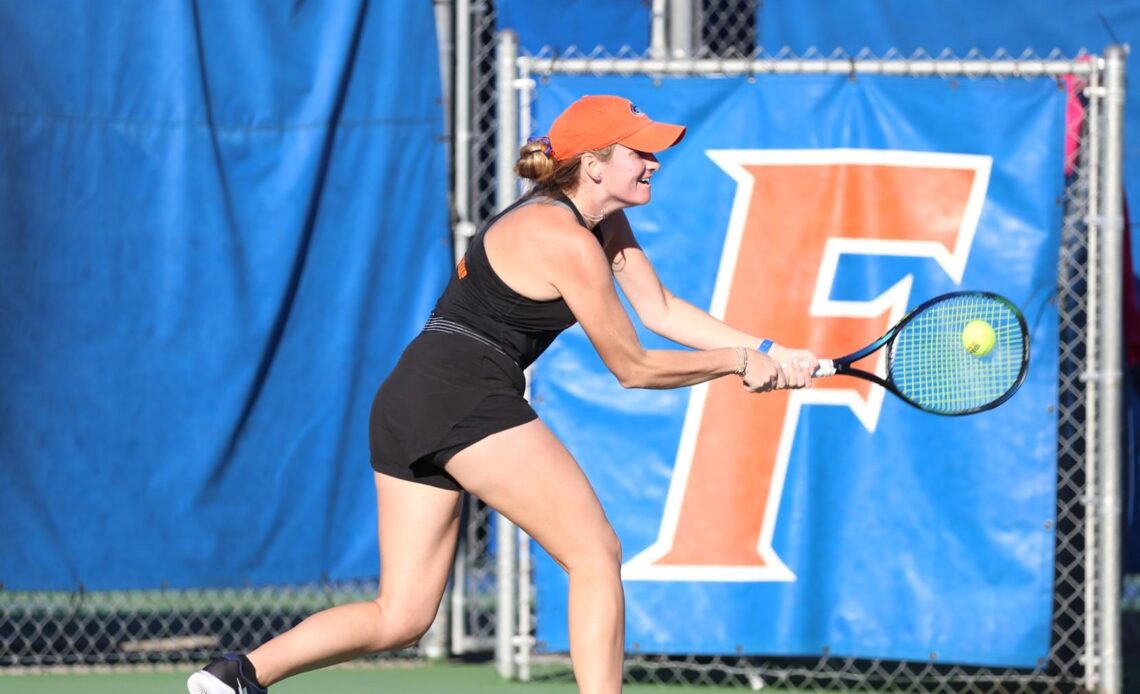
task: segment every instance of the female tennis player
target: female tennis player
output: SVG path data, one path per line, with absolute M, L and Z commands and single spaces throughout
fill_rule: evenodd
M 570 105 L 553 123 L 548 136 L 523 146 L 515 171 L 536 184 L 518 202 L 487 223 L 473 239 L 421 334 L 413 340 L 376 395 L 370 421 L 370 440 L 377 498 L 381 577 L 377 599 L 323 610 L 246 655 L 228 655 L 189 677 L 192 694 L 258 692 L 291 675 L 365 655 L 414 645 L 431 625 L 443 594 L 456 545 L 462 489 L 472 493 L 526 531 L 568 572 L 571 660 L 580 691 L 589 694 L 619 693 L 623 680 L 624 608 L 619 541 L 581 468 L 524 399 L 524 371 L 563 330 L 578 321 L 609 370 L 627 388 L 678 388 L 729 376 L 739 377 L 749 391 L 809 387 L 817 358 L 806 350 L 789 349 L 735 329 L 666 291 L 635 238 L 622 209 L 650 202 L 652 177 L 660 166 L 654 155 L 680 142 L 684 127 L 652 121 L 627 100 L 614 96 L 586 96 Z M 691 350 L 645 350 L 615 289 L 614 278 L 645 326 Z

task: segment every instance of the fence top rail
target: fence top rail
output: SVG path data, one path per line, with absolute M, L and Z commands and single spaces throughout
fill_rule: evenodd
M 696 58 L 692 59 L 590 56 L 562 57 L 543 55 L 517 57 L 517 66 L 522 74 L 597 74 L 676 76 L 701 75 L 823 74 L 842 75 L 875 74 L 879 75 L 982 78 L 986 77 L 1031 78 L 1073 76 L 1087 76 L 1101 68 L 1101 58 L 1085 54 L 1073 59 L 1050 59 L 1005 57 L 983 58 L 934 58 L 784 57 L 749 59 L 717 58 Z

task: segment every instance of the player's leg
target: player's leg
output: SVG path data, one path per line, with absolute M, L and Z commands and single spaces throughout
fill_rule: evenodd
M 380 590 L 377 599 L 337 606 L 313 615 L 291 630 L 268 642 L 249 654 L 261 683 L 267 686 L 291 675 L 352 659 L 366 654 L 414 645 L 432 624 L 445 588 L 454 554 L 459 520 L 460 493 L 375 473 L 381 564 Z
M 446 470 L 468 490 L 525 530 L 569 573 L 569 622 L 571 657 L 580 692 L 584 694 L 613 694 L 622 690 L 624 635 L 624 601 L 620 575 L 620 545 L 590 484 L 572 456 L 542 422 L 538 420 L 492 435 L 459 452 L 446 464 Z

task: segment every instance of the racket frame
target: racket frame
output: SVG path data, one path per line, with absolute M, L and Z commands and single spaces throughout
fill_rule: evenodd
M 994 408 L 1005 402 L 1019 389 L 1027 374 L 1030 352 L 1029 332 L 1023 314 L 1013 303 L 1001 295 L 989 291 L 962 290 L 947 293 L 931 298 L 910 311 L 881 337 L 861 349 L 844 356 L 829 360 L 820 360 L 820 368 L 816 371 L 816 376 L 846 375 L 861 378 L 880 385 L 910 405 L 924 412 L 944 416 L 962 416 L 986 411 Z M 901 392 L 890 377 L 890 357 L 889 350 L 897 336 L 906 325 L 931 306 L 959 296 L 984 296 L 1005 305 L 1017 319 L 1024 347 L 1021 366 L 1017 377 L 1003 395 L 985 404 L 966 410 L 954 412 L 946 412 L 929 409 L 914 401 Z M 853 367 L 852 364 L 874 353 L 885 346 L 888 347 L 888 378 L 884 378 L 875 373 Z

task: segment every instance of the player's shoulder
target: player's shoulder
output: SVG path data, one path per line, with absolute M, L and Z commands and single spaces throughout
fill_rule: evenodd
M 517 224 L 527 227 L 530 233 L 537 237 L 547 249 L 568 249 L 583 246 L 599 246 L 592 232 L 581 225 L 571 209 L 554 201 L 547 202 L 543 201 L 526 205 L 515 212 Z

